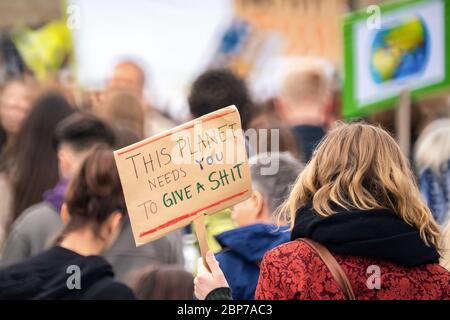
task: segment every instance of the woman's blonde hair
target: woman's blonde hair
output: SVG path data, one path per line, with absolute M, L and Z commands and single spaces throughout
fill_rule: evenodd
M 421 238 L 428 244 L 439 248 L 439 240 L 440 230 L 429 209 L 422 199 L 408 162 L 394 139 L 382 128 L 362 123 L 339 124 L 330 131 L 318 146 L 311 160 L 298 177 L 288 198 L 279 210 L 279 219 L 289 221 L 293 227 L 296 211 L 300 207 L 310 203 L 318 214 L 322 216 L 328 216 L 336 213 L 337 206 L 346 210 L 355 209 L 364 210 L 385 208 L 391 210 L 407 223 L 419 230 Z

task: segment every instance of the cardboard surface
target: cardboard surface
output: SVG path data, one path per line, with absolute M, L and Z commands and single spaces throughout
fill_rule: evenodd
M 233 105 L 204 116 L 114 152 L 115 158 L 123 189 L 135 241 L 138 246 L 159 238 L 172 231 L 182 227 L 204 214 L 212 214 L 247 199 L 251 193 L 251 180 L 244 140 L 238 111 Z

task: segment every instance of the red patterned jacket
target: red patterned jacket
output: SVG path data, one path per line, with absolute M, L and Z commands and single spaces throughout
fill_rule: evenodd
M 266 254 L 261 264 L 260 277 L 256 291 L 255 298 L 261 300 L 296 299 L 311 299 L 315 300 L 330 299 L 344 299 L 344 295 L 338 287 L 331 274 L 321 259 L 308 244 L 298 241 L 292 241 L 274 248 Z M 403 267 L 395 264 L 362 257 L 343 256 L 333 255 L 345 271 L 352 285 L 356 298 L 361 300 L 372 299 L 450 299 L 450 272 L 435 263 L 412 268 Z M 373 288 L 376 283 L 373 279 L 374 274 L 372 269 L 367 269 L 372 265 L 379 266 L 380 276 L 379 289 Z

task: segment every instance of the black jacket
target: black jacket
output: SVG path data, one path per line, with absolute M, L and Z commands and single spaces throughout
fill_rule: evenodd
M 83 256 L 62 247 L 56 246 L 35 256 L 29 258 L 17 264 L 12 265 L 0 271 L 0 299 L 13 299 L 17 300 L 30 299 L 60 299 L 64 300 L 81 299 L 119 299 L 123 300 L 136 299 L 131 289 L 121 283 L 114 281 L 114 275 L 111 265 L 100 256 Z M 79 281 L 75 280 L 79 274 Z
M 296 139 L 299 148 L 303 155 L 303 159 L 302 160 L 306 163 L 311 159 L 314 151 L 317 146 L 323 138 L 325 136 L 325 132 L 323 128 L 319 126 L 311 125 L 298 125 L 294 127 L 293 126 L 292 130 Z
M 213 290 L 205 297 L 205 300 L 233 300 L 232 295 L 231 289 L 227 287 L 221 287 Z
M 349 211 L 342 209 L 332 215 L 325 217 L 319 216 L 310 204 L 297 209 L 295 224 L 291 234 L 291 240 L 302 238 L 308 238 L 316 241 L 327 247 L 331 252 L 341 255 L 362 256 L 392 262 L 405 267 L 412 267 L 439 262 L 439 255 L 435 247 L 426 245 L 421 238 L 418 230 L 405 222 L 394 213 L 386 209 L 359 210 L 355 209 Z

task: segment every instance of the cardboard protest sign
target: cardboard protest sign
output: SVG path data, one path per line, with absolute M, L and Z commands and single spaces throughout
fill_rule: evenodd
M 344 64 L 343 113 L 345 118 L 364 116 L 387 108 L 396 106 L 399 102 L 400 93 L 405 90 L 409 91 L 414 100 L 421 99 L 424 95 L 439 94 L 450 89 L 450 0 L 406 0 L 383 3 L 374 7 L 379 8 L 379 12 L 375 11 L 365 10 L 354 12 L 347 16 L 343 25 L 344 47 Z
M 236 107 L 230 106 L 204 116 L 114 152 L 116 163 L 121 181 L 135 241 L 137 246 L 159 238 L 172 231 L 186 225 L 204 214 L 212 214 L 247 199 L 251 192 L 251 180 L 244 140 L 240 122 L 240 117 Z

